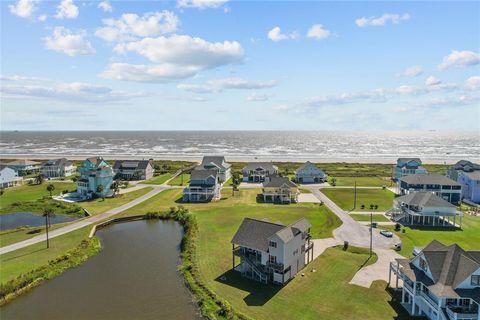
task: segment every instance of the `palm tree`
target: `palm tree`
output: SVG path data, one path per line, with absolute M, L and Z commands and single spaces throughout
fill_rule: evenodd
M 50 196 L 51 197 L 52 197 L 52 193 L 55 189 L 55 186 L 53 184 L 49 184 L 46 189 L 47 189 L 48 192 L 49 190 Z
M 51 208 L 47 208 L 49 207 L 45 208 L 44 208 L 42 217 L 45 217 L 46 234 L 47 240 L 47 248 L 49 248 L 49 235 L 48 231 L 51 224 L 50 219 L 51 218 L 55 217 L 54 210 Z
M 104 186 L 102 185 L 98 185 L 96 189 L 96 192 L 101 194 L 102 199 L 104 199 L 104 193 L 103 195 L 104 190 Z
M 40 174 L 36 176 L 35 179 L 35 183 L 37 184 L 41 184 L 43 183 L 45 178 L 43 174 Z

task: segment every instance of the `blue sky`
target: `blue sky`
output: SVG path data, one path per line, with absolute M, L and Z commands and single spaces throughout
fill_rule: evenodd
M 202 0 L 156 1 L 84 1 L 70 0 L 48 1 L 1 1 L 2 52 L 1 61 L 1 126 L 3 130 L 238 130 L 260 129 L 275 130 L 323 129 L 366 130 L 480 130 L 480 4 L 476 2 L 298 2 Z

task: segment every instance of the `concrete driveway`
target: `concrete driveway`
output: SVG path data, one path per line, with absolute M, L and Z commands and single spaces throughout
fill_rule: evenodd
M 301 203 L 320 203 L 320 200 L 314 195 L 310 193 L 302 193 L 298 195 L 298 202 Z

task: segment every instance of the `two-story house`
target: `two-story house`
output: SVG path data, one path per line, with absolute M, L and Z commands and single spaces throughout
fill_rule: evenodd
M 221 184 L 229 180 L 231 176 L 231 164 L 227 163 L 224 156 L 204 156 L 200 165 L 195 168 L 195 170 L 218 170 L 218 177 Z
M 296 181 L 299 183 L 321 183 L 326 181 L 327 176 L 324 171 L 319 168 L 314 164 L 308 161 L 306 163 L 301 166 L 295 171 Z
M 396 277 L 396 289 L 400 279 L 403 282 L 401 304 L 411 316 L 423 316 L 431 320 L 476 320 L 480 319 L 479 307 L 480 303 L 480 251 L 466 251 L 456 244 L 448 246 L 434 240 L 422 250 L 413 259 L 398 259 L 390 264 L 389 284 L 393 273 Z
M 11 162 L 4 164 L 16 171 L 17 171 L 19 176 L 24 176 L 26 175 L 39 173 L 41 165 L 41 163 L 34 161 L 23 159 L 19 159 L 21 160 L 15 160 Z
M 278 175 L 278 167 L 269 162 L 256 162 L 254 163 L 249 163 L 242 169 L 243 181 L 246 182 L 261 182 L 268 181 L 272 175 Z
M 113 192 L 110 188 L 115 174 L 111 166 L 101 157 L 93 157 L 87 159 L 83 162 L 81 167 L 79 167 L 80 177 L 77 181 L 77 193 L 84 198 L 105 197 L 113 194 Z M 104 189 L 100 193 L 99 189 Z
M 309 263 L 313 260 L 313 242 L 311 242 L 310 230 L 311 224 L 304 218 L 294 223 L 287 226 L 279 223 L 272 223 L 265 220 L 258 220 L 249 218 L 245 218 L 231 241 L 232 245 L 233 263 L 233 270 L 240 272 L 245 277 L 265 283 L 285 284 L 297 274 Z M 237 266 L 235 257 L 240 257 L 240 262 Z
M 467 160 L 460 160 L 455 164 L 448 168 L 447 174 L 448 175 L 446 176 L 455 181 L 458 181 L 459 175 L 459 173 L 464 172 L 469 172 L 480 171 L 480 165 Z
M 405 176 L 413 174 L 426 174 L 427 170 L 423 167 L 422 166 L 422 161 L 418 158 L 398 158 L 397 163 L 394 168 L 394 179 L 397 180 Z
M 408 194 L 413 192 L 424 191 L 432 192 L 444 199 L 453 204 L 458 204 L 461 200 L 462 188 L 459 183 L 439 174 L 412 174 L 400 178 L 398 182 L 399 192 L 402 195 Z
M 154 168 L 152 159 L 148 160 L 119 160 L 115 161 L 114 167 L 114 171 L 119 178 L 123 180 L 144 180 L 152 178 L 154 174 Z
M 480 204 L 480 170 L 470 172 L 460 172 L 457 182 L 461 184 L 462 188 L 462 199 L 467 202 L 472 202 L 476 204 Z
M 221 195 L 220 191 L 221 187 L 218 176 L 218 170 L 200 170 L 193 170 L 191 173 L 189 186 L 183 189 L 183 202 L 206 202 L 220 199 Z
M 19 185 L 22 183 L 22 178 L 18 176 L 18 172 L 13 169 L 9 167 L 4 165 L 0 165 L 0 188 L 6 188 L 14 186 Z
M 76 166 L 70 161 L 65 158 L 55 159 L 49 160 L 41 165 L 41 169 L 40 170 L 41 174 L 48 178 L 65 177 L 70 176 L 74 174 L 76 170 Z
M 456 226 L 458 221 L 458 223 L 461 228 L 463 213 L 457 211 L 456 206 L 438 196 L 432 192 L 420 191 L 419 192 L 415 192 L 399 197 L 394 200 L 394 205 L 391 211 L 393 220 L 406 224 L 415 225 L 426 225 L 440 227 L 447 227 Z
M 268 181 L 263 182 L 262 194 L 264 202 L 277 203 L 281 203 L 285 204 L 299 201 L 298 200 L 299 190 L 297 185 L 285 177 L 275 176 L 271 176 Z

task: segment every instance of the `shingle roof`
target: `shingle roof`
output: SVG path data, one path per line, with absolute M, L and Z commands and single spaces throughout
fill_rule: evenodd
M 412 161 L 414 161 L 418 162 L 421 166 L 422 162 L 420 158 L 398 158 L 397 161 L 397 166 L 400 163 L 402 163 L 402 165 L 401 167 L 405 166 L 408 163 Z
M 408 175 L 401 178 L 400 179 L 400 180 L 409 184 L 422 184 L 443 185 L 452 185 L 459 186 L 460 184 L 455 181 L 448 178 L 439 174 L 411 174 L 413 175 Z
M 43 167 L 56 166 L 60 167 L 64 166 L 68 166 L 72 165 L 72 162 L 65 158 L 61 158 L 59 159 L 52 159 L 42 164 Z
M 480 165 L 467 160 L 461 160 L 452 166 L 454 170 L 469 171 L 480 170 Z
M 222 168 L 227 169 L 232 166 L 230 165 L 232 164 L 227 163 L 224 156 L 204 156 L 201 164 L 203 166 L 208 166 L 212 164 L 213 164 L 219 167 L 224 167 Z
M 476 170 L 478 171 L 468 172 L 463 172 L 462 174 L 467 176 L 473 180 L 480 180 L 480 170 Z
M 431 192 L 422 191 L 416 192 L 401 196 L 394 200 L 398 202 L 403 202 L 409 205 L 421 206 L 422 207 L 455 207 L 455 206 Z
M 271 176 L 269 180 L 263 183 L 263 187 L 272 188 L 276 188 L 284 186 L 286 186 L 290 188 L 295 188 L 298 186 L 293 182 L 289 180 L 289 179 L 285 177 L 275 176 Z
M 277 235 L 285 243 L 289 241 L 300 232 L 307 231 L 311 226 L 309 222 L 304 218 L 288 226 L 278 223 L 273 223 L 263 220 L 258 220 L 249 218 L 245 218 L 230 243 L 263 251 L 268 251 L 269 245 L 269 239 L 275 235 Z
M 278 171 L 278 167 L 274 165 L 270 162 L 251 162 L 253 163 L 249 163 L 241 170 L 244 171 L 254 171 L 260 168 L 270 171 L 270 173 L 275 172 L 273 171 Z
M 193 170 L 191 173 L 190 180 L 204 180 L 208 178 L 210 176 L 214 176 L 212 177 L 216 178 L 218 174 L 218 171 L 216 170 Z
M 124 169 L 128 169 L 133 170 L 131 169 L 145 170 L 147 167 L 151 162 L 150 160 L 117 160 L 114 165 L 114 169 L 117 170 Z
M 97 166 L 103 161 L 104 161 L 103 157 L 89 157 L 91 158 L 87 158 L 87 160 L 94 164 L 96 166 Z
M 323 172 L 324 171 L 319 168 L 314 164 L 309 161 L 307 161 L 307 162 L 301 165 L 296 171 L 297 172 L 301 171 L 309 167 L 310 166 L 312 166 L 319 170 Z

